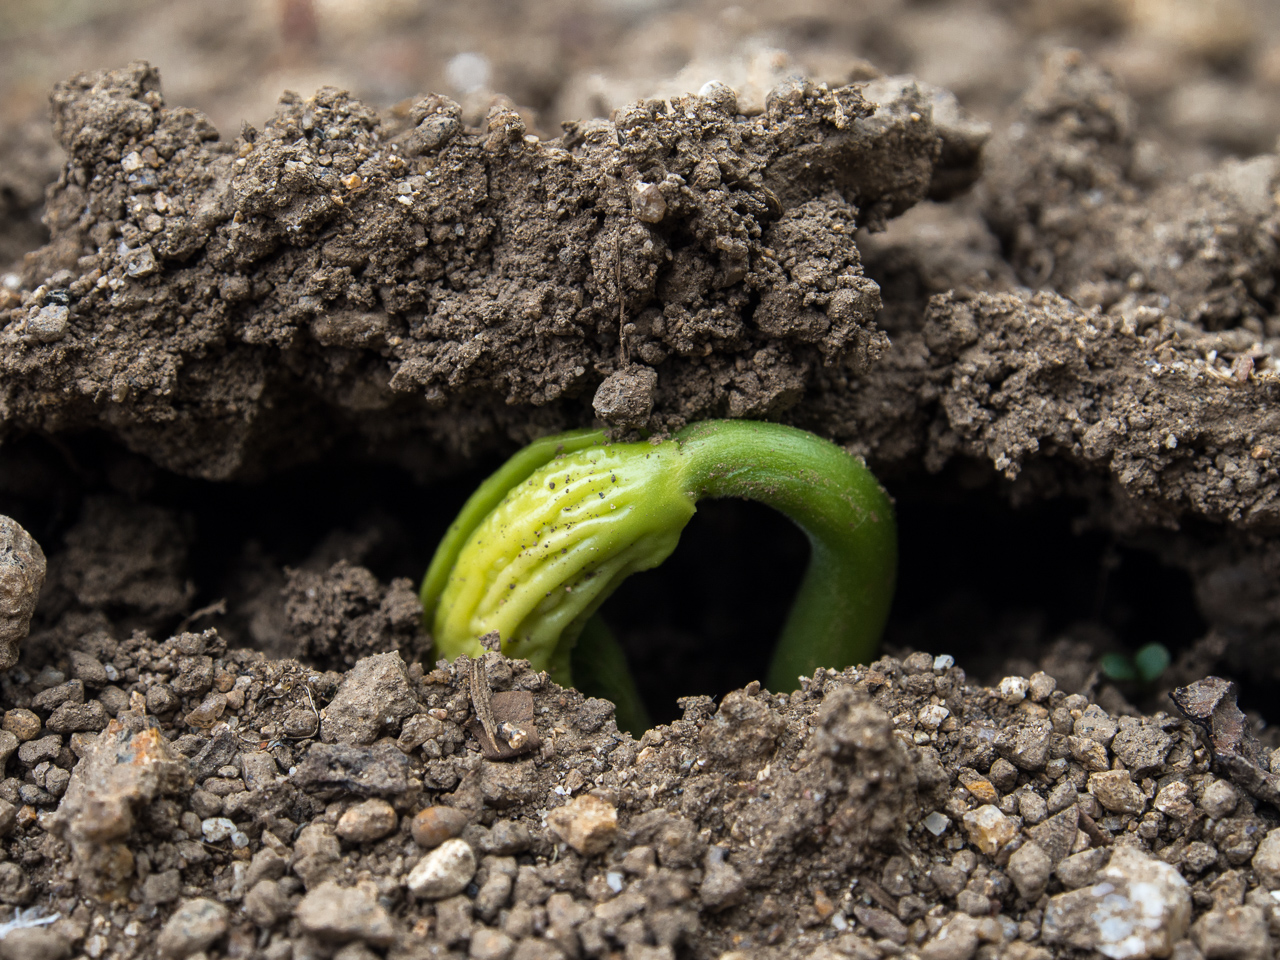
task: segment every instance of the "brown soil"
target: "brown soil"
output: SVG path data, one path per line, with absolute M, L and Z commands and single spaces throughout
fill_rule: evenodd
M 1277 301 L 1280 21 L 1267 3 L 1128 2 L 809 5 L 785 15 L 763 9 L 607 11 L 566 1 L 521 18 L 479 5 L 435 15 L 427 56 L 392 56 L 429 12 L 377 4 L 364 34 L 342 35 L 330 7 L 295 3 L 281 25 L 244 4 L 110 7 L 101 20 L 17 29 L 0 72 L 0 267 L 0 506 L 42 545 L 48 571 L 17 665 L 0 676 L 0 903 L 36 910 L 0 929 L 0 957 L 540 958 L 971 957 L 1270 957 L 1280 930 L 1280 784 L 1265 719 L 1280 677 L 1280 305 Z M 775 695 L 748 681 L 761 671 L 805 548 L 785 523 L 747 508 L 710 503 L 667 567 L 622 589 L 608 613 L 663 724 L 637 740 L 616 730 L 611 708 L 498 656 L 433 666 L 413 589 L 438 537 L 471 485 L 517 444 L 558 429 L 601 423 L 621 437 L 721 416 L 777 419 L 826 435 L 866 459 L 898 499 L 904 565 L 885 658 Z M 41 70 L 129 58 L 129 30 L 146 28 L 191 51 L 175 99 L 146 62 L 57 83 L 50 130 L 22 107 Z M 0 542 L 0 637 L 11 643 L 32 612 L 39 550 L 7 524 Z M 1171 648 L 1175 663 L 1151 686 L 1109 683 L 1098 657 L 1155 640 Z M 300 75 L 350 84 L 282 98 L 271 117 L 227 134 L 262 84 Z M 502 759 L 478 723 L 490 693 L 530 740 Z M 466 49 L 487 54 L 491 79 L 452 98 L 411 93 L 461 83 L 445 64 Z

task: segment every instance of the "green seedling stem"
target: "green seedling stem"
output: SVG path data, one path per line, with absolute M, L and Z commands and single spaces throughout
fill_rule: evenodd
M 701 497 L 738 497 L 769 504 L 796 522 L 811 540 L 811 559 L 768 671 L 767 686 L 787 692 L 818 667 L 843 667 L 874 656 L 892 598 L 896 566 L 896 531 L 891 501 L 866 467 L 832 443 L 796 428 L 755 421 L 708 421 L 691 425 L 664 441 L 607 444 L 600 431 L 577 431 L 539 440 L 519 452 L 475 491 L 442 540 L 423 582 L 420 600 L 438 652 L 447 658 L 483 653 L 479 638 L 496 628 L 504 652 L 548 671 L 559 684 L 572 686 L 571 652 L 592 615 L 623 579 L 635 572 L 657 566 L 670 555 Z M 614 672 L 619 661 L 602 624 L 588 631 L 583 643 L 596 649 L 595 662 Z

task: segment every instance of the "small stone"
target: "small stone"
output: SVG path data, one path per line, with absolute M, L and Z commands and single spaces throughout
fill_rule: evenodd
M 1043 672 L 1036 672 L 1029 679 L 1029 695 L 1034 702 L 1041 703 L 1047 700 L 1056 689 L 1056 679 Z
M 18 808 L 12 803 L 6 800 L 0 799 L 0 837 L 5 837 L 11 834 L 16 826 L 17 820 Z
M 44 554 L 38 543 L 15 520 L 0 514 L 0 671 L 11 669 L 18 661 L 20 644 L 27 635 L 30 622 L 45 578 L 46 562 Z
M 653 224 L 661 222 L 664 218 L 667 211 L 667 203 L 658 184 L 640 181 L 633 187 L 632 208 L 636 217 L 643 222 Z
M 20 742 L 26 742 L 35 738 L 39 733 L 42 727 L 42 723 L 38 715 L 29 709 L 15 708 L 5 712 L 2 726 L 3 730 L 13 733 Z
M 1069 736 L 1067 742 L 1068 746 L 1073 758 L 1087 770 L 1093 772 L 1100 772 L 1108 770 L 1110 766 L 1107 750 L 1101 743 L 1085 737 Z
M 950 711 L 944 706 L 937 704 L 930 704 L 919 711 L 916 718 L 919 725 L 928 730 L 936 730 L 946 718 L 950 715 Z
M 219 843 L 229 838 L 237 829 L 233 821 L 224 817 L 217 817 L 204 820 L 201 824 L 202 835 L 208 843 Z
M 1074 890 L 1094 882 L 1097 874 L 1107 859 L 1107 850 L 1103 848 L 1091 848 L 1064 858 L 1056 867 L 1055 874 L 1065 887 Z
M 1191 873 L 1200 873 L 1217 864 L 1219 854 L 1218 850 L 1211 844 L 1201 841 L 1196 841 L 1188 845 L 1182 856 L 1181 863 L 1185 870 Z
M 1191 928 L 1191 935 L 1206 960 L 1270 960 L 1272 953 L 1267 918 L 1259 907 L 1251 905 L 1218 907 L 1201 916 Z
M 935 936 L 924 945 L 920 952 L 922 960 L 970 960 L 977 950 L 979 942 L 977 922 L 972 918 L 963 914 L 953 916 L 938 932 Z
M 73 651 L 68 654 L 71 676 L 82 681 L 86 685 L 95 689 L 105 686 L 108 681 L 106 667 L 96 658 L 81 651 Z
M 1223 780 L 1213 780 L 1204 790 L 1201 798 L 1200 805 L 1211 818 L 1218 820 L 1228 817 L 1236 808 L 1240 796 L 1237 790 L 1229 783 Z
M 390 741 L 384 740 L 369 746 L 320 743 L 312 743 L 290 779 L 292 783 L 305 792 L 332 798 L 345 795 L 393 797 L 404 794 L 409 788 L 409 763 L 407 757 Z
M 1009 728 L 997 739 L 997 749 L 1000 755 L 1024 771 L 1035 772 L 1043 770 L 1047 763 L 1052 742 L 1053 727 L 1049 720 L 1035 720 Z
M 468 955 L 473 960 L 508 960 L 515 948 L 515 942 L 503 932 L 485 926 L 473 931 L 471 936 Z
M 399 653 L 393 652 L 367 657 L 357 662 L 347 673 L 325 712 L 321 725 L 321 736 L 326 742 L 359 745 L 372 744 L 387 727 L 394 728 L 397 734 L 400 722 L 419 711 L 420 706 L 411 686 L 405 664 Z
M 397 938 L 392 918 L 377 900 L 377 888 L 371 883 L 360 883 L 353 887 L 344 887 L 331 880 L 327 880 L 308 891 L 295 910 L 295 916 L 304 930 L 319 939 L 341 942 L 357 940 L 378 946 L 388 946 Z
M 1157 794 L 1153 803 L 1155 809 L 1166 815 L 1178 820 L 1187 820 L 1196 815 L 1196 810 L 1190 787 L 1186 783 L 1179 781 L 1173 781 L 1161 789 Z M 1276 852 L 1280 858 L 1280 848 Z
M 746 891 L 746 885 L 740 873 L 722 857 L 724 852 L 714 849 L 708 853 L 707 864 L 702 883 L 699 888 L 699 895 L 704 905 L 711 911 L 718 911 L 740 903 Z
M 929 814 L 924 818 L 923 823 L 926 829 L 935 836 L 940 836 L 945 832 L 951 821 L 947 816 L 939 812 L 935 811 Z
M 226 695 L 215 690 L 208 693 L 200 704 L 184 717 L 184 722 L 191 726 L 206 730 L 211 728 L 220 720 L 228 705 L 228 699 Z
M 135 249 L 128 250 L 122 258 L 126 274 L 134 278 L 143 278 L 156 273 L 160 268 L 150 244 L 146 244 Z
M 588 794 L 574 799 L 569 803 L 553 811 L 547 818 L 547 826 L 557 837 L 582 855 L 591 856 L 604 852 L 613 842 L 618 832 L 617 813 L 616 808 L 606 800 Z
M 1043 822 L 1030 828 L 1028 832 L 1055 865 L 1059 863 L 1071 853 L 1077 836 L 1079 811 L 1073 803 Z
M 1046 852 L 1036 842 L 1032 841 L 1025 844 L 1012 854 L 1007 865 L 1007 872 L 1017 888 L 1020 895 L 1030 903 L 1034 903 L 1044 893 L 1053 870 L 1053 864 Z
M 602 381 L 593 398 L 593 408 L 599 418 L 607 423 L 619 426 L 639 427 L 644 425 L 652 412 L 657 381 L 657 373 L 650 367 L 640 364 L 630 364 L 611 374 Z
M 446 841 L 458 836 L 468 824 L 470 818 L 466 812 L 456 808 L 441 806 L 426 807 L 415 815 L 411 823 L 411 835 L 417 844 L 427 849 L 438 847 Z
M 1019 834 L 1017 825 L 997 807 L 991 804 L 986 804 L 964 814 L 962 823 L 971 840 L 983 854 L 992 855 Z
M 145 697 L 146 708 L 149 713 L 159 716 L 168 714 L 177 709 L 181 704 L 180 698 L 168 684 L 162 683 L 156 683 L 148 688 Z
M 244 899 L 244 909 L 249 918 L 260 927 L 267 928 L 272 926 L 288 913 L 289 906 L 288 899 L 275 880 L 264 879 L 259 881 L 250 888 Z
M 449 839 L 423 857 L 410 873 L 407 879 L 407 886 L 415 895 L 427 900 L 440 900 L 460 893 L 475 875 L 477 864 L 474 852 L 469 844 L 459 839 Z
M 1098 706 L 1091 704 L 1083 710 L 1082 716 L 1075 721 L 1073 732 L 1075 736 L 1092 739 L 1106 746 L 1110 745 L 1115 736 L 1118 729 L 1118 723 Z
M 529 829 L 525 824 L 507 820 L 500 820 L 493 825 L 484 843 L 483 852 L 506 856 L 524 853 L 532 846 L 532 837 Z
M 26 335 L 30 341 L 38 343 L 54 343 L 64 339 L 69 329 L 69 308 L 62 305 L 47 305 L 31 316 L 26 325 Z
M 335 829 L 336 834 L 343 839 L 355 843 L 375 841 L 391 834 L 398 827 L 398 817 L 392 805 L 382 799 L 369 799 L 353 806 L 343 813 Z
M 29 767 L 34 766 L 43 761 L 54 761 L 62 750 L 62 738 L 55 734 L 21 744 L 17 751 L 20 761 Z
M 1024 700 L 1028 691 L 1029 683 L 1026 678 L 1016 676 L 1004 677 L 1000 682 L 998 689 L 1001 700 L 1010 705 L 1016 705 Z
M 1145 798 L 1140 788 L 1134 783 L 1128 770 L 1113 770 L 1093 774 L 1089 776 L 1088 790 L 1106 810 L 1116 813 L 1125 813 L 1134 814 L 1141 813 L 1145 807 Z
M 44 926 L 15 929 L 6 934 L 0 942 L 0 960 L 64 960 L 71 955 L 72 945 L 64 934 Z
M 1114 960 L 1143 960 L 1150 957 L 1166 957 L 1176 943 L 1186 935 L 1191 913 L 1191 899 L 1188 884 L 1173 866 L 1153 859 L 1137 848 L 1123 845 L 1115 850 L 1107 867 L 1099 872 L 1098 881 L 1088 886 L 1052 897 L 1045 910 L 1041 934 L 1047 944 L 1064 944 L 1079 950 L 1095 950 Z
M 477 892 L 475 906 L 477 914 L 486 921 L 491 921 L 502 907 L 507 905 L 513 886 L 513 876 L 502 872 L 498 872 L 491 867 L 491 871 L 487 879 Z
M 55 733 L 96 732 L 105 729 L 110 719 L 104 706 L 98 700 L 91 700 L 84 703 L 63 703 L 50 715 L 46 723 L 47 728 Z
M 892 914 L 885 910 L 858 904 L 853 907 L 853 913 L 860 924 L 867 928 L 879 938 L 886 939 L 901 945 L 905 943 L 909 935 L 907 928 Z
M 1006 793 L 1013 791 L 1017 784 L 1018 770 L 1013 764 L 1003 758 L 999 758 L 991 764 L 988 776 L 991 782 L 999 791 Z
M 1026 790 L 1018 797 L 1018 812 L 1027 826 L 1033 826 L 1039 824 L 1048 817 L 1048 806 L 1043 797 L 1031 790 Z
M 143 902 L 150 904 L 163 904 L 175 901 L 181 896 L 181 873 L 175 869 L 150 873 L 142 884 Z
M 1280 828 L 1276 828 L 1269 831 L 1259 845 L 1252 859 L 1251 864 L 1261 883 L 1269 889 L 1280 889 Z
M 999 793 L 989 779 L 973 772 L 962 770 L 959 775 L 960 783 L 979 804 L 994 804 L 999 802 Z
M 229 923 L 229 913 L 226 907 L 214 901 L 202 898 L 185 901 L 164 925 L 155 941 L 156 949 L 160 956 L 176 960 L 181 960 L 205 950 L 226 933 Z
M 1111 751 L 1126 769 L 1130 770 L 1134 778 L 1139 780 L 1157 773 L 1163 767 L 1166 757 L 1176 741 L 1174 737 L 1162 729 L 1157 721 L 1122 716 L 1119 721 L 1119 731 L 1110 746 Z

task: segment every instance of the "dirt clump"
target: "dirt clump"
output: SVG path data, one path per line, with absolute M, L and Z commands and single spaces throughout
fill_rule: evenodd
M 483 131 L 464 130 L 458 105 L 437 96 L 420 101 L 405 118 L 385 118 L 331 87 L 306 100 L 288 94 L 271 122 L 228 143 L 195 110 L 165 107 L 155 70 L 137 63 L 126 70 L 78 77 L 54 92 L 55 132 L 70 157 L 45 214 L 55 237 L 26 265 L 23 304 L 6 312 L 2 357 L 4 430 L 101 428 L 171 470 L 220 480 L 315 456 L 333 430 L 354 431 L 377 449 L 411 463 L 425 444 L 465 450 L 488 441 L 497 426 L 523 434 L 580 420 L 597 385 L 628 362 L 662 370 L 652 391 L 653 412 L 642 419 L 627 405 L 623 420 L 661 430 L 710 416 L 776 416 L 799 400 L 814 370 L 827 366 L 868 367 L 888 343 L 874 325 L 878 290 L 863 274 L 853 237 L 858 226 L 877 226 L 928 195 L 948 129 L 932 124 L 927 91 L 911 81 L 878 81 L 875 90 L 791 81 L 776 88 L 763 115 L 739 117 L 731 89 L 668 103 L 643 100 L 608 121 L 585 122 L 552 142 L 530 137 L 516 111 L 495 106 Z

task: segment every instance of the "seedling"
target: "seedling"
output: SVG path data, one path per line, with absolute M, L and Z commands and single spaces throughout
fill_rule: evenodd
M 1163 644 L 1153 642 L 1143 646 L 1130 657 L 1119 653 L 1109 653 L 1100 658 L 1099 665 L 1103 674 L 1113 681 L 1136 683 L 1143 687 L 1151 687 L 1168 667 L 1171 661 L 1170 653 Z
M 475 491 L 441 541 L 421 587 L 421 602 L 438 651 L 447 658 L 484 653 L 479 638 L 497 629 L 505 653 L 547 670 L 560 685 L 572 686 L 575 671 L 588 671 L 618 705 L 621 722 L 629 700 L 639 704 L 623 658 L 605 627 L 591 616 L 627 575 L 657 566 L 670 555 L 702 497 L 737 497 L 759 501 L 780 510 L 802 528 L 811 542 L 811 561 L 779 640 L 766 681 L 771 690 L 788 691 L 817 667 L 840 667 L 867 660 L 875 653 L 892 598 L 896 567 L 896 529 L 890 499 L 866 467 L 832 443 L 792 427 L 753 421 L 709 421 L 690 425 L 662 442 L 606 443 L 600 431 L 576 431 L 539 440 L 520 451 Z

